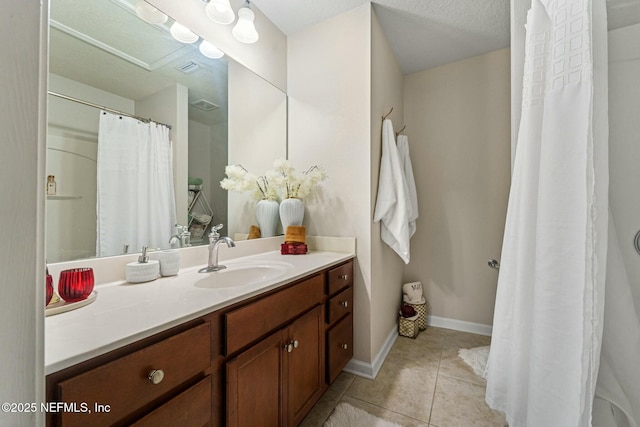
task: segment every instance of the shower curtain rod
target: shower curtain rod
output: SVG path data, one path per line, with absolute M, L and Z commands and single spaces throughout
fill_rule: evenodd
M 48 91 L 48 94 L 54 96 L 99 109 L 115 114 L 119 115 L 133 118 L 143 122 L 148 123 L 153 122 L 171 129 L 173 126 L 163 123 L 157 122 L 149 118 L 145 118 L 103 106 L 62 94 L 51 91 Z

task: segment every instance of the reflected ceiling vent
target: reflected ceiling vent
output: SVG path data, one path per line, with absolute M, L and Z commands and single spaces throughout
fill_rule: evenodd
M 193 106 L 195 106 L 194 107 L 204 111 L 211 111 L 215 110 L 219 108 L 219 106 L 209 101 L 204 99 L 199 99 L 201 100 L 194 101 L 189 104 Z
M 196 62 L 192 60 L 189 61 L 183 64 L 176 66 L 175 68 L 180 71 L 187 74 L 190 74 L 204 67 L 201 66 L 201 65 Z

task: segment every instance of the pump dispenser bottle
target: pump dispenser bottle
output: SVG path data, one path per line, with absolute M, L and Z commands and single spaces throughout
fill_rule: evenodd
M 127 282 L 132 283 L 139 283 L 151 281 L 157 279 L 160 274 L 160 266 L 158 260 L 150 260 L 147 254 L 147 247 L 143 245 L 142 253 L 138 258 L 138 262 L 132 262 L 127 264 L 126 267 L 125 277 Z

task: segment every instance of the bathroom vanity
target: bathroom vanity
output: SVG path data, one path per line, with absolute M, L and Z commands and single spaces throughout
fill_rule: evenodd
M 352 357 L 353 253 L 313 252 L 307 255 L 282 257 L 274 253 L 229 262 L 231 272 L 241 264 L 268 265 L 272 263 L 290 264 L 292 269 L 277 279 L 226 288 L 202 287 L 203 280 L 194 269 L 184 271 L 177 277 L 139 285 L 117 284 L 98 290 L 99 297 L 94 307 L 88 306 L 85 313 L 64 313 L 70 318 L 48 319 L 46 338 L 60 341 L 47 346 L 47 402 L 66 402 L 68 406 L 47 414 L 47 426 L 119 425 L 152 426 L 223 426 L 265 425 L 297 426 Z M 74 334 L 104 325 L 108 318 L 119 332 L 95 330 L 95 336 L 74 339 Z M 107 307 L 118 299 L 123 297 L 128 308 Z M 158 311 L 144 312 L 156 305 Z

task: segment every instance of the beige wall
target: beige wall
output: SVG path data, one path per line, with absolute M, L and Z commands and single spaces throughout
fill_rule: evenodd
M 3 225 L 4 242 L 0 247 L 0 341 L 2 345 L 0 352 L 0 395 L 2 402 L 39 402 L 44 400 L 44 250 L 45 163 L 47 47 L 47 2 L 28 1 L 24 2 L 4 2 L 0 23 L 4 33 L 12 37 L 0 37 L 0 51 L 4 54 L 0 65 L 0 132 L 3 154 L 0 158 L 0 169 L 4 178 L 0 183 L 0 196 L 5 202 L 0 207 L 0 220 Z M 44 413 L 8 413 L 0 412 L 0 425 L 23 426 L 44 425 Z
M 421 280 L 425 288 L 432 315 L 487 325 L 492 324 L 497 278 L 497 272 L 487 268 L 487 259 L 500 257 L 510 176 L 510 57 L 508 48 L 480 56 L 406 76 L 404 90 L 404 116 L 407 127 L 418 194 L 420 217 L 417 222 L 417 232 L 412 241 L 411 263 L 405 268 L 404 281 Z
M 367 4 L 289 36 L 288 43 L 289 147 L 289 159 L 298 170 L 316 164 L 325 167 L 329 177 L 322 185 L 316 197 L 306 200 L 305 224 L 310 235 L 353 236 L 357 237 L 357 259 L 355 271 L 354 322 L 354 357 L 364 362 L 371 362 L 371 217 L 371 131 L 370 119 L 371 103 L 370 61 L 371 47 L 370 42 L 371 6 Z
M 371 17 L 371 154 L 370 192 L 372 201 L 369 220 L 371 225 L 371 267 L 372 287 L 371 310 L 375 315 L 371 316 L 371 353 L 374 357 L 378 354 L 390 332 L 396 329 L 398 308 L 400 303 L 403 268 L 404 264 L 398 255 L 380 239 L 380 223 L 373 223 L 372 221 L 377 193 L 382 146 L 381 139 L 382 118 L 393 106 L 393 111 L 389 117 L 398 131 L 403 126 L 403 75 L 374 11 Z
M 148 0 L 148 2 L 189 28 L 200 36 L 208 40 L 234 59 L 262 77 L 280 89 L 286 92 L 287 37 L 254 5 L 250 6 L 256 15 L 255 25 L 260 37 L 255 44 L 246 44 L 238 42 L 231 33 L 234 24 L 228 25 L 221 25 L 213 22 L 206 15 L 204 9 L 206 5 L 202 0 Z M 237 17 L 237 10 L 244 4 L 244 0 L 230 0 Z

